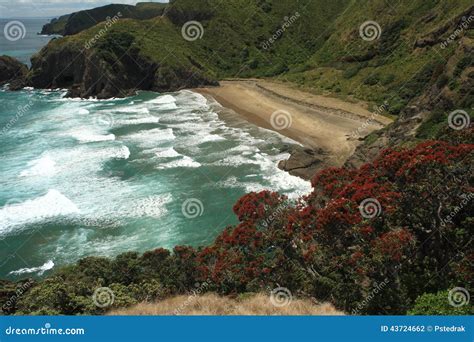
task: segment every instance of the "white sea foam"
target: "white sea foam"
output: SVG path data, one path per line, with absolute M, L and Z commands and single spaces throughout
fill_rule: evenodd
M 157 168 L 158 169 L 182 168 L 196 168 L 201 166 L 201 164 L 195 161 L 191 158 L 187 156 L 183 156 L 183 158 L 179 159 L 169 162 L 160 164 Z
M 56 163 L 47 154 L 36 160 L 32 161 L 28 163 L 29 169 L 24 170 L 20 173 L 20 177 L 39 176 L 45 177 L 46 176 L 52 176 L 57 172 L 56 167 Z
M 130 151 L 128 147 L 126 146 L 122 146 L 118 152 L 114 155 L 115 158 L 122 159 L 129 159 L 130 155 Z
M 160 104 L 156 107 L 152 108 L 155 110 L 159 111 L 159 112 L 163 111 L 167 111 L 174 110 L 178 108 L 176 104 L 174 103 L 166 103 L 164 104 Z
M 152 104 L 165 104 L 174 103 L 176 102 L 176 98 L 171 95 L 163 95 L 151 100 L 147 101 L 147 103 Z
M 78 114 L 85 115 L 90 114 L 90 111 L 84 108 L 81 108 L 78 110 Z
M 35 273 L 39 276 L 40 276 L 46 271 L 50 270 L 55 266 L 54 261 L 50 260 L 41 266 L 28 268 L 21 268 L 21 269 L 10 272 L 9 275 L 18 275 Z
M 162 216 L 167 213 L 166 205 L 172 201 L 172 197 L 170 193 L 162 196 L 151 196 L 144 198 L 136 200 L 132 203 L 130 208 L 124 209 L 126 210 L 121 212 L 128 217 L 147 217 L 158 218 Z
M 169 128 L 164 129 L 160 128 L 153 129 L 147 130 L 142 130 L 136 133 L 131 134 L 124 137 L 127 141 L 129 139 L 134 141 L 142 147 L 146 148 L 151 147 L 155 147 L 163 143 L 172 141 L 176 139 L 176 137 L 173 132 L 173 129 Z
M 245 156 L 243 155 L 231 155 L 229 156 L 224 158 L 214 163 L 214 165 L 225 166 L 229 166 L 236 167 L 238 166 L 247 164 L 248 165 L 259 165 L 262 163 L 261 162 Z
M 177 152 L 174 148 L 170 148 L 168 149 L 160 150 L 155 152 L 156 157 L 161 158 L 168 158 L 177 157 L 181 156 L 181 154 Z
M 181 101 L 181 99 L 186 103 L 190 103 L 193 107 L 200 106 L 207 106 L 208 103 L 208 99 L 204 96 L 198 93 L 188 90 L 183 90 L 178 93 Z
M 93 132 L 86 129 L 80 129 L 82 130 L 78 130 L 70 132 L 69 135 L 76 139 L 77 140 L 82 143 L 98 142 L 107 141 L 112 141 L 116 138 L 114 134 L 109 134 L 105 135 L 97 134 Z
M 111 111 L 118 113 L 135 114 L 149 115 L 150 113 L 148 108 L 135 106 L 134 107 L 126 106 L 128 107 L 123 107 L 115 108 Z
M 118 120 L 114 125 L 119 126 L 126 126 L 142 124 L 153 123 L 159 123 L 159 118 L 151 116 L 150 117 L 138 118 L 122 120 Z
M 0 209 L 0 233 L 4 232 L 5 229 L 11 227 L 39 221 L 58 216 L 80 213 L 78 207 L 69 199 L 57 190 L 52 189 L 48 191 L 48 193 L 40 197 L 20 203 L 16 203 L 11 205 L 5 206 Z

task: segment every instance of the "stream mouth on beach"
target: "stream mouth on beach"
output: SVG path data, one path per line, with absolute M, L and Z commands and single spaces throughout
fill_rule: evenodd
M 241 196 L 251 191 L 272 190 L 296 197 L 311 190 L 310 183 L 277 168 L 277 162 L 289 156 L 281 150 L 296 143 L 275 132 L 257 127 L 197 93 L 185 91 L 162 95 L 144 91 L 133 97 L 100 101 L 63 98 L 65 91 L 26 90 L 19 92 L 0 91 L 0 128 L 0 168 L 2 173 L 0 192 L 0 277 L 16 279 L 28 276 L 42 276 L 58 266 L 72 263 L 85 256 L 113 256 L 128 251 L 141 252 L 159 247 L 172 248 L 177 245 L 207 245 L 227 226 L 238 222 L 231 208 Z

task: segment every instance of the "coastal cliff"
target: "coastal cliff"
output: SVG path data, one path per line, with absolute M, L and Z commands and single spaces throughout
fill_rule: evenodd
M 142 55 L 133 35 L 123 32 L 117 32 L 109 35 L 101 41 L 96 49 L 86 49 L 82 46 L 73 42 L 52 42 L 48 49 L 44 49 L 32 58 L 32 66 L 29 76 L 29 84 L 36 88 L 69 88 L 68 97 L 96 97 L 100 99 L 106 98 L 130 96 L 137 90 L 169 91 L 206 85 L 217 85 L 216 80 L 190 66 L 182 67 L 178 65 L 170 66 Z
M 25 86 L 26 80 L 26 76 L 28 71 L 28 67 L 14 58 L 5 55 L 0 57 L 0 86 L 9 83 L 9 87 L 13 90 L 20 89 Z
M 399 5 L 388 9 L 386 1 L 260 1 L 175 0 L 170 3 L 162 16 L 143 21 L 128 19 L 104 22 L 71 36 L 53 40 L 32 59 L 32 67 L 26 77 L 26 84 L 39 88 L 67 88 L 69 97 L 124 97 L 139 89 L 165 91 L 216 84 L 226 77 L 274 78 L 315 94 L 336 96 L 351 103 L 362 101 L 369 104 L 369 111 L 394 119 L 393 123 L 368 135 L 364 133 L 364 125 L 371 125 L 372 117 L 344 138 L 362 142 L 343 167 L 323 168 L 322 153 L 319 149 L 295 148 L 289 161 L 280 162 L 281 168 L 312 180 L 313 191 L 291 202 L 286 196 L 270 191 L 251 192 L 238 200 L 233 208 L 238 223 L 223 230 L 211 245 L 201 247 L 177 246 L 171 251 L 159 248 L 142 254 L 131 252 L 112 258 L 88 257 L 40 281 L 16 302 L 9 314 L 102 314 L 109 310 L 185 294 L 206 283 L 205 291 L 230 297 L 284 287 L 299 297 L 330 301 L 340 310 L 354 314 L 473 314 L 473 306 L 454 307 L 447 302 L 448 291 L 461 285 L 473 292 L 473 258 L 472 231 L 474 204 L 472 200 L 474 136 L 471 123 L 474 94 L 473 24 L 474 8 L 469 0 L 441 1 L 403 0 Z M 92 298 L 96 290 L 107 288 L 117 300 L 107 308 L 95 306 Z M 190 21 L 195 21 L 197 35 L 187 36 L 185 26 Z M 4 283 L 5 293 L 12 293 L 13 283 Z M 367 21 L 372 27 L 371 36 L 362 28 Z M 375 288 L 382 295 L 372 296 Z

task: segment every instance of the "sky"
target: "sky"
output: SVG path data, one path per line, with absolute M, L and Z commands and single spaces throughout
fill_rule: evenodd
M 136 0 L 81 0 L 74 0 L 70 1 L 64 0 L 0 0 L 0 18 L 21 18 L 34 17 L 51 18 L 81 10 L 102 6 L 113 3 L 131 4 L 133 5 L 139 2 L 144 2 L 145 0 L 138 1 Z M 169 2 L 165 0 L 156 0 L 152 1 L 148 0 L 150 2 Z

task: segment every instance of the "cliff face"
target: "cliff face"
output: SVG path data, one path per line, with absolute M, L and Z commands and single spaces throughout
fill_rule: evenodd
M 97 48 L 85 49 L 74 43 L 63 45 L 56 51 L 52 52 L 46 48 L 32 58 L 32 67 L 29 76 L 29 85 L 38 88 L 69 88 L 68 97 L 96 97 L 100 99 L 129 96 L 137 90 L 170 91 L 204 85 L 217 85 L 216 81 L 203 75 L 194 72 L 185 68 L 173 68 L 144 56 L 139 48 L 134 45 L 134 37 L 125 33 L 117 33 L 109 36 L 109 41 L 104 41 Z M 118 42 L 123 42 L 120 46 Z
M 30 82 L 31 85 L 38 88 L 65 88 L 69 89 L 68 96 L 75 97 L 85 97 L 96 96 L 100 98 L 121 97 L 129 95 L 136 89 L 151 89 L 150 79 L 153 75 L 154 70 L 156 66 L 148 61 L 138 58 L 140 65 L 135 64 L 131 59 L 133 57 L 125 57 L 111 69 L 109 65 L 96 53 L 83 53 L 73 50 L 64 49 L 59 54 L 50 54 L 43 56 L 37 56 L 32 61 L 32 67 L 34 71 L 31 75 Z M 58 68 L 62 71 L 60 75 L 56 75 L 55 72 Z
M 14 90 L 23 87 L 26 81 L 25 78 L 28 70 L 27 66 L 13 58 L 8 56 L 0 56 L 0 85 L 10 83 L 10 88 Z

